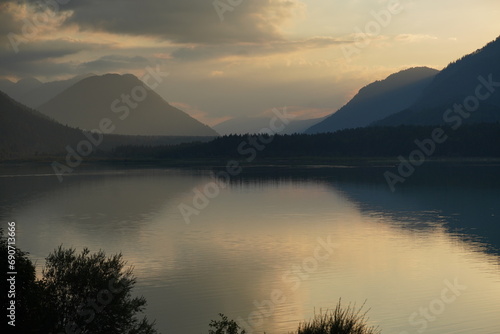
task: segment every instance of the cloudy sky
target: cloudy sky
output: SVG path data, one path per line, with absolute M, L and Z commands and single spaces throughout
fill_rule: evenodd
M 159 65 L 162 71 L 170 73 L 156 91 L 171 103 L 210 125 L 235 116 L 260 116 L 269 113 L 271 109 L 286 106 L 301 118 L 319 117 L 335 111 L 349 100 L 362 86 L 408 67 L 425 66 L 441 69 L 450 62 L 481 47 L 500 35 L 500 1 L 495 0 L 194 0 L 0 0 L 0 78 L 15 80 L 32 75 L 42 81 L 50 81 L 87 73 L 132 73 L 140 77 L 146 72 L 146 67 Z

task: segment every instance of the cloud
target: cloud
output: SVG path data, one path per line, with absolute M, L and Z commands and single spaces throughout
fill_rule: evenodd
M 22 51 L 17 53 L 13 52 L 8 45 L 6 48 L 0 48 L 0 59 L 3 64 L 19 61 L 23 62 L 28 61 L 33 61 L 58 58 L 78 53 L 84 50 L 88 50 L 97 48 L 100 45 L 91 43 L 65 39 L 56 39 L 58 40 L 41 41 L 26 43 Z
M 309 50 L 327 48 L 340 45 L 353 43 L 353 41 L 344 39 L 336 38 L 328 36 L 318 36 L 300 40 L 290 40 L 274 41 L 267 43 L 242 43 L 214 45 L 199 45 L 179 48 L 171 53 L 172 58 L 183 61 L 196 61 L 207 60 L 226 57 L 238 57 L 245 58 L 256 57 L 294 52 L 304 50 Z
M 202 110 L 197 107 L 181 102 L 168 102 L 173 106 L 185 112 L 192 117 L 205 124 L 211 126 L 218 124 L 232 118 L 228 116 L 214 118 L 209 116 L 208 113 Z
M 20 34 L 23 38 L 32 39 L 42 36 L 48 32 L 58 29 L 61 24 L 68 18 L 71 13 L 59 10 L 60 7 L 56 1 L 50 1 L 44 2 L 40 1 L 30 2 L 32 1 L 9 0 L 0 0 L 0 35 L 5 36 L 9 34 Z M 54 5 L 48 5 L 46 4 L 56 4 Z
M 78 69 L 84 73 L 91 72 L 107 72 L 121 70 L 134 70 L 140 68 L 144 68 L 149 65 L 151 65 L 148 59 L 144 57 L 138 56 L 132 56 L 132 57 L 120 55 L 107 55 L 94 60 L 82 63 L 78 65 Z
M 396 41 L 409 43 L 433 40 L 439 39 L 435 36 L 430 35 L 426 34 L 400 34 L 394 37 Z
M 299 0 L 272 0 L 244 1 L 224 13 L 224 21 L 219 20 L 219 14 L 214 6 L 214 1 L 204 0 L 165 1 L 157 0 L 98 0 L 76 1 L 0 0 L 0 36 L 4 37 L 9 33 L 20 34 L 27 29 L 37 31 L 29 39 L 48 38 L 42 35 L 55 30 L 71 29 L 89 33 L 102 32 L 110 34 L 149 37 L 162 41 L 168 41 L 180 44 L 196 43 L 205 45 L 209 44 L 240 43 L 244 42 L 255 43 L 283 40 L 282 27 L 294 17 L 296 12 L 305 7 Z
M 224 72 L 222 71 L 215 70 L 210 72 L 210 76 L 215 77 L 219 77 L 224 75 Z
M 150 0 L 90 0 L 86 1 L 70 1 L 66 4 L 60 6 L 60 10 L 72 13 L 63 24 L 68 25 L 77 25 L 81 30 L 100 31 L 121 34 L 151 36 L 180 43 L 228 43 L 238 41 L 254 42 L 281 39 L 281 25 L 293 17 L 293 13 L 304 6 L 297 0 L 272 0 L 244 1 L 230 11 L 225 12 L 222 23 L 212 1 L 200 0 L 166 1 Z
M 0 0 L 0 35 L 5 36 L 9 33 L 14 32 L 18 32 L 20 28 L 19 29 L 19 24 L 13 15 L 15 6 L 9 1 Z
M 317 119 L 325 117 L 334 113 L 339 109 L 333 108 L 318 108 L 299 106 L 286 106 L 286 114 L 293 116 L 289 118 L 296 120 L 313 119 Z M 268 109 L 262 112 L 259 116 L 264 117 L 271 117 L 275 116 L 274 111 L 275 108 L 271 109 Z
M 0 75 L 21 77 L 26 76 L 48 75 L 55 70 L 59 73 L 67 73 L 71 66 L 74 71 L 74 66 L 69 62 L 62 61 L 62 58 L 80 53 L 82 51 L 86 51 L 98 48 L 98 44 L 84 42 L 65 39 L 56 39 L 58 40 L 40 41 L 35 41 L 24 44 L 21 52 L 16 53 L 11 49 L 10 45 L 0 44 Z M 71 71 L 68 73 L 75 73 Z

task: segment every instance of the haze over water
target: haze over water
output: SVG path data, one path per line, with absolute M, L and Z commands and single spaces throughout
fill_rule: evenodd
M 333 167 L 298 169 L 246 169 L 240 178 L 235 179 L 197 215 L 191 216 L 191 224 L 186 224 L 177 206 L 182 203 L 192 204 L 194 187 L 202 188 L 213 179 L 209 171 L 135 168 L 116 168 L 81 169 L 61 183 L 49 171 L 46 175 L 39 169 L 1 167 L 0 176 L 0 218 L 2 222 L 15 220 L 19 229 L 18 247 L 30 252 L 40 272 L 46 256 L 58 246 L 105 250 L 108 255 L 122 251 L 138 279 L 136 291 L 148 299 L 147 316 L 157 320 L 157 328 L 164 333 L 207 333 L 209 322 L 221 312 L 234 319 L 243 319 L 255 333 L 286 333 L 297 328 L 298 323 L 323 310 L 332 309 L 341 297 L 344 303 L 365 304 L 371 323 L 379 326 L 384 334 L 433 333 L 500 333 L 498 314 L 500 307 L 500 179 L 497 166 L 457 166 L 440 164 L 424 166 L 393 194 L 383 180 L 384 168 L 339 168 Z

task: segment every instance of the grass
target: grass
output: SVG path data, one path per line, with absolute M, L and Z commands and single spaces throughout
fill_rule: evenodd
M 341 301 L 340 299 L 334 310 L 328 311 L 324 314 L 315 315 L 314 319 L 299 324 L 297 334 L 380 334 L 380 330 L 376 327 L 370 326 L 367 323 L 368 319 L 366 315 L 369 310 L 363 312 L 364 304 L 358 309 L 350 304 L 345 308 L 341 306 Z
M 369 326 L 367 323 L 368 319 L 366 315 L 369 310 L 363 312 L 364 304 L 358 309 L 350 304 L 345 308 L 342 307 L 340 299 L 334 310 L 328 311 L 324 314 L 315 315 L 313 319 L 308 322 L 300 323 L 297 331 L 289 334 L 380 334 L 381 332 L 377 327 Z M 209 334 L 245 334 L 246 332 L 233 320 L 229 320 L 225 315 L 220 313 L 221 320 L 211 320 Z

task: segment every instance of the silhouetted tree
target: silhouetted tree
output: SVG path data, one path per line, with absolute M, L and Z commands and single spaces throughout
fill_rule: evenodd
M 154 323 L 149 323 L 146 317 L 139 319 L 136 314 L 143 312 L 146 302 L 144 297 L 132 298 L 131 291 L 137 281 L 132 274 L 132 268 L 125 269 L 125 264 L 121 254 L 114 255 L 108 258 L 103 251 L 92 254 L 88 249 L 84 249 L 80 254 L 76 254 L 75 249 L 64 249 L 60 246 L 46 258 L 46 266 L 43 270 L 42 284 L 46 295 L 46 304 L 51 311 L 50 317 L 54 332 L 72 333 L 141 334 L 157 333 L 154 327 Z
M 2 309 L 10 316 L 11 301 L 14 301 L 15 310 L 13 314 L 15 317 L 4 319 L 13 325 L 8 325 L 9 332 L 20 333 L 40 333 L 44 332 L 42 325 L 42 315 L 44 308 L 42 301 L 42 297 L 43 291 L 40 284 L 36 280 L 35 268 L 27 253 L 17 248 L 13 242 L 15 227 L 13 229 L 9 226 L 5 232 L 0 228 L 0 262 L 3 273 L 16 272 L 15 276 L 8 274 L 0 281 L 1 301 Z
M 103 250 L 93 254 L 86 248 L 78 255 L 74 249 L 65 249 L 60 246 L 46 258 L 46 263 L 40 280 L 36 280 L 35 268 L 27 253 L 9 244 L 9 231 L 0 230 L 0 240 L 1 264 L 5 273 L 11 271 L 9 260 L 15 259 L 15 298 L 6 298 L 11 284 L 5 279 L 0 282 L 3 309 L 7 310 L 11 300 L 15 300 L 15 327 L 11 325 L 10 332 L 27 334 L 34 333 L 110 334 L 155 334 L 154 322 L 150 323 L 146 317 L 138 317 L 144 310 L 146 303 L 145 297 L 132 297 L 131 292 L 136 282 L 131 267 L 125 268 L 125 262 L 120 254 L 107 257 Z M 12 256 L 8 257 L 10 248 Z
M 229 320 L 224 314 L 220 313 L 219 314 L 222 320 L 211 320 L 209 327 L 212 329 L 209 329 L 209 334 L 246 334 L 245 330 L 241 330 L 241 329 L 237 323 L 233 320 Z

